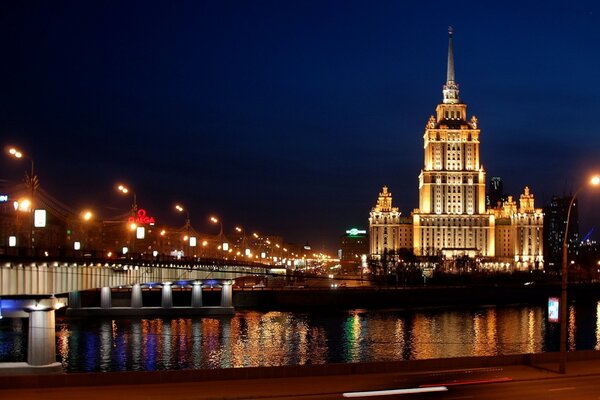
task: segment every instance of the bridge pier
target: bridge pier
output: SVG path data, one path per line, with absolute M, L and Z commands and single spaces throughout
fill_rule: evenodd
M 131 308 L 142 308 L 143 304 L 142 289 L 140 284 L 138 283 L 137 283 L 132 286 L 131 299 Z
M 194 282 L 192 286 L 191 301 L 191 307 L 202 307 L 203 305 L 202 292 L 202 286 L 201 282 L 197 281 L 195 282 Z
M 221 299 L 220 306 L 223 307 L 233 307 L 232 300 L 232 293 L 233 281 L 229 280 L 222 282 Z
M 55 326 L 55 313 L 54 308 L 47 307 L 33 306 L 25 309 L 29 314 L 29 327 L 28 336 L 29 340 L 27 354 L 27 364 L 34 366 L 43 366 L 52 364 L 56 362 L 55 335 L 56 337 Z
M 173 307 L 172 294 L 172 286 L 171 282 L 164 282 L 163 285 L 162 290 L 161 307 L 166 308 L 171 308 Z
M 102 287 L 100 293 L 100 304 L 101 308 L 106 309 L 110 309 L 112 306 L 112 297 L 111 288 L 109 287 Z
M 68 293 L 68 302 L 69 308 L 73 308 L 73 309 L 77 308 L 81 308 L 81 295 L 79 291 L 72 291 Z

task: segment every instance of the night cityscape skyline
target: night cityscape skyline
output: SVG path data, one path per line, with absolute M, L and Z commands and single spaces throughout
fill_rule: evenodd
M 98 4 L 65 3 L 60 8 L 40 3 L 21 5 L 2 4 L 0 18 L 5 62 L 1 67 L 4 88 L 0 97 L 0 126 L 4 144 L 18 145 L 34 157 L 42 186 L 60 200 L 76 208 L 98 207 L 98 214 L 113 215 L 126 211 L 131 204 L 114 192 L 115 184 L 123 181 L 135 189 L 140 204 L 171 225 L 183 220 L 172 209 L 176 201 L 188 205 L 193 226 L 200 231 L 214 231 L 207 217 L 217 213 L 230 230 L 239 225 L 334 252 L 345 228 L 367 226 L 367 215 L 381 186 L 388 185 L 404 216 L 417 206 L 417 177 L 422 164 L 422 129 L 440 97 L 445 74 L 446 26 L 455 26 L 456 75 L 465 101 L 479 119 L 482 132 L 481 145 L 488 177 L 502 176 L 505 191 L 516 196 L 527 183 L 542 206 L 555 194 L 570 193 L 590 173 L 600 170 L 600 136 L 593 133 L 595 112 L 600 104 L 598 88 L 597 4 L 565 11 L 552 1 L 542 9 L 524 2 L 518 10 L 501 9 L 495 18 L 487 6 L 472 5 L 462 13 L 430 15 L 426 7 L 385 2 L 367 6 L 358 2 L 330 3 L 186 3 L 174 5 L 131 3 L 117 10 Z M 581 230 L 600 224 L 594 193 L 581 194 Z M 3 157 L 0 162 L 5 182 L 19 183 L 28 166 Z

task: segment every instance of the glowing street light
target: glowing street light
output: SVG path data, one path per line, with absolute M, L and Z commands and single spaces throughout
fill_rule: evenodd
M 566 374 L 567 350 L 567 298 L 568 276 L 568 235 L 571 210 L 577 196 L 582 189 L 588 186 L 585 182 L 576 190 L 570 201 L 567 213 L 563 243 L 562 255 L 561 286 L 560 317 L 560 356 L 559 373 Z M 600 176 L 595 175 L 590 179 L 589 184 L 593 186 L 598 186 L 600 183 Z
M 84 221 L 88 221 L 92 219 L 93 217 L 93 213 L 91 211 L 87 210 L 82 213 L 82 218 Z
M 176 204 L 175 206 L 175 210 L 180 213 L 186 213 L 186 217 L 185 226 L 187 234 L 185 238 L 190 237 L 190 229 L 191 227 L 189 210 L 188 210 L 181 205 L 180 204 Z M 187 242 L 186 246 L 187 246 L 186 256 L 190 255 L 189 254 L 189 251 L 190 243 L 186 241 L 188 240 L 186 239 L 183 240 Z
M 10 147 L 8 150 L 9 155 L 14 158 L 17 159 L 27 158 L 30 162 L 31 167 L 29 176 L 30 194 L 30 200 L 31 204 L 30 208 L 31 212 L 29 250 L 31 255 L 33 255 L 34 231 L 34 202 L 36 186 L 38 185 L 38 181 L 35 175 L 35 166 L 33 158 L 27 155 L 20 150 L 14 147 Z
M 126 186 L 120 183 L 117 187 L 117 191 L 125 195 L 128 195 L 131 190 Z M 137 200 L 136 193 L 132 191 L 133 202 L 132 209 L 134 215 L 137 211 Z
M 223 225 L 221 220 L 213 216 L 211 216 L 210 219 L 211 222 L 215 224 L 219 223 L 220 229 L 219 235 L 221 244 L 218 248 L 220 249 L 224 249 L 226 244 L 223 239 L 224 239 L 223 230 Z

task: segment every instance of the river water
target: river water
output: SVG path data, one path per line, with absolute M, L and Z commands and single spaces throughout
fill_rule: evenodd
M 102 371 L 194 369 L 362 362 L 543 352 L 558 350 L 559 325 L 547 322 L 545 306 L 524 306 L 483 307 L 468 309 L 354 311 L 323 313 L 238 311 L 234 316 L 151 319 L 57 319 L 56 339 L 57 358 L 69 372 Z M 572 304 L 569 309 L 570 320 L 568 345 L 570 349 L 600 349 L 600 301 Z M 27 319 L 5 319 L 0 321 L 0 361 L 25 361 L 27 345 Z

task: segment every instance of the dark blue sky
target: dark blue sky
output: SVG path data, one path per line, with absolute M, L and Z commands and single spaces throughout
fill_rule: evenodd
M 481 2 L 323 1 L 32 2 L 1 2 L 0 7 L 0 134 L 3 144 L 18 144 L 35 157 L 42 185 L 56 197 L 78 209 L 90 205 L 108 217 L 129 204 L 115 193 L 114 184 L 122 180 L 136 189 L 138 201 L 162 222 L 183 223 L 171 209 L 176 200 L 189 206 L 193 225 L 203 231 L 215 230 L 207 224 L 209 213 L 221 215 L 227 230 L 235 224 L 334 251 L 340 234 L 349 226 L 366 227 L 368 214 L 382 185 L 388 185 L 405 216 L 418 205 L 417 177 L 423 164 L 422 139 L 425 123 L 440 101 L 446 71 L 447 25 L 454 25 L 456 75 L 462 99 L 479 119 L 482 134 L 482 160 L 489 176 L 503 176 L 506 190 L 517 196 L 528 183 L 541 207 L 551 195 L 565 193 L 578 185 L 586 171 L 600 171 L 600 7 L 593 3 L 540 2 L 496 3 Z M 600 223 L 600 193 L 582 195 L 582 231 Z M 2 158 L 0 178 L 18 182 L 27 166 Z

